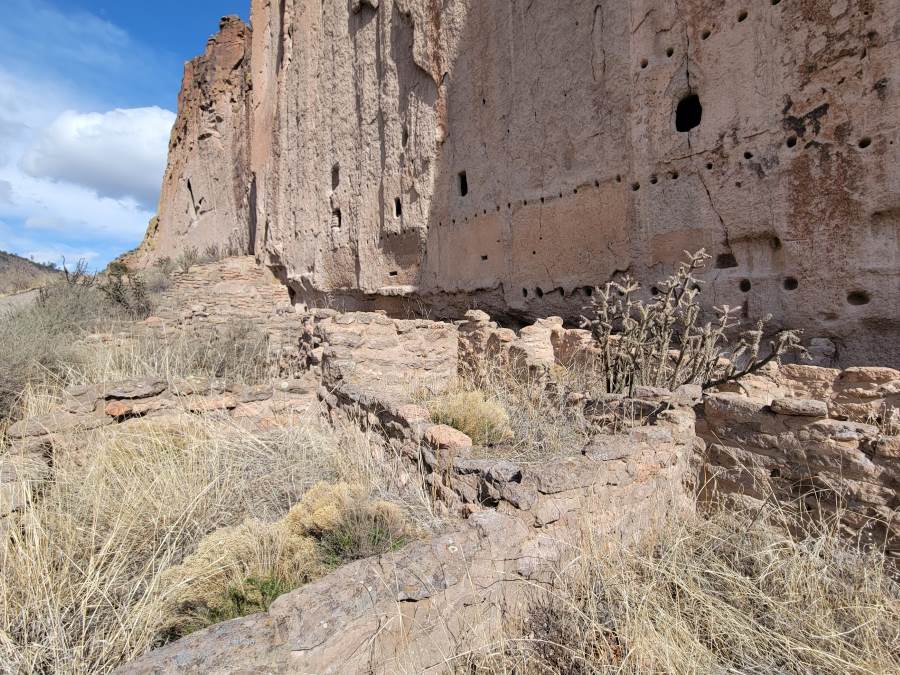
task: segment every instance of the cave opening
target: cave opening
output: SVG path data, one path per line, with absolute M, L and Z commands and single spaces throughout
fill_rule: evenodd
M 699 126 L 702 118 L 702 106 L 698 94 L 690 94 L 680 100 L 676 108 L 676 130 L 679 132 L 687 132 Z
M 468 193 L 468 188 L 467 175 L 466 171 L 463 171 L 458 174 L 458 180 L 459 192 L 460 196 L 466 196 Z

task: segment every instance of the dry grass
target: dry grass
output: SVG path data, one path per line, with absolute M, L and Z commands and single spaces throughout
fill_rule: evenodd
M 428 408 L 434 422 L 451 426 L 466 434 L 478 445 L 489 446 L 498 444 L 511 437 L 513 433 L 510 424 L 509 415 L 502 405 L 495 400 L 488 399 L 483 391 L 475 389 L 449 392 L 428 401 Z
M 209 534 L 223 528 L 244 528 L 256 533 L 253 523 L 277 522 L 318 480 L 343 481 L 363 486 L 374 501 L 391 490 L 391 477 L 398 474 L 394 458 L 369 436 L 351 428 L 332 429 L 314 417 L 298 425 L 265 434 L 250 435 L 227 420 L 184 416 L 132 423 L 103 429 L 90 438 L 79 462 L 57 457 L 38 498 L 18 516 L 17 525 L 0 546 L 0 662 L 12 672 L 105 673 L 173 635 L 172 627 L 182 625 L 179 596 L 190 583 L 166 584 L 166 571 L 186 560 Z M 245 581 L 253 585 L 252 575 L 267 568 L 252 563 L 265 553 L 265 538 L 253 537 L 240 554 L 250 556 Z M 423 494 L 413 493 L 407 509 L 416 518 L 429 518 Z M 202 576 L 213 577 L 234 567 L 230 561 L 213 557 Z M 288 589 L 263 587 L 268 594 Z
M 0 419 L 8 415 L 27 384 L 35 385 L 61 375 L 67 364 L 74 359 L 77 348 L 75 344 L 79 337 L 102 326 L 112 326 L 125 318 L 111 305 L 97 289 L 75 286 L 61 283 L 47 288 L 38 300 L 26 306 L 0 316 Z
M 218 331 L 202 332 L 196 329 L 158 334 L 142 329 L 96 288 L 58 284 L 47 291 L 37 303 L 0 317 L 0 420 L 9 416 L 22 417 L 29 412 L 25 406 L 38 394 L 52 401 L 66 386 L 116 381 L 134 377 L 162 377 L 171 380 L 178 377 L 200 376 L 224 379 L 231 383 L 260 383 L 268 378 L 267 339 L 263 331 L 247 322 L 230 325 Z M 85 342 L 89 334 L 105 334 L 109 341 Z
M 514 373 L 500 361 L 496 360 L 487 364 L 477 375 L 463 375 L 457 389 L 439 396 L 424 396 L 423 402 L 436 422 L 447 424 L 466 433 L 491 457 L 502 457 L 522 462 L 539 461 L 547 458 L 580 452 L 587 440 L 598 431 L 580 405 L 568 403 L 569 393 L 591 393 L 591 372 L 587 366 L 581 365 L 572 368 L 556 367 L 548 377 L 529 376 L 525 373 Z
M 110 337 L 110 342 L 81 344 L 62 369 L 61 383 L 68 385 L 115 381 L 137 377 L 161 377 L 170 381 L 179 377 L 214 377 L 233 383 L 255 384 L 268 380 L 267 338 L 262 330 L 248 322 L 230 324 L 218 331 L 182 330 L 165 333 L 152 333 L 126 325 Z
M 412 532 L 405 513 L 396 504 L 372 497 L 370 487 L 357 484 L 319 482 L 282 519 L 272 522 L 249 518 L 237 526 L 217 530 L 201 541 L 196 551 L 181 564 L 170 569 L 164 574 L 163 585 L 172 592 L 171 633 L 182 634 L 224 620 L 265 609 L 277 595 L 321 576 L 347 562 L 391 551 L 406 543 Z
M 464 670 L 481 673 L 883 673 L 900 672 L 900 588 L 886 570 L 884 556 L 855 549 L 839 536 L 833 524 L 817 527 L 814 534 L 799 541 L 752 515 L 721 512 L 707 520 L 697 517 L 656 530 L 639 546 L 608 549 L 587 546 L 570 566 L 560 573 L 552 588 L 533 591 L 524 613 L 511 623 L 494 651 L 469 660 Z

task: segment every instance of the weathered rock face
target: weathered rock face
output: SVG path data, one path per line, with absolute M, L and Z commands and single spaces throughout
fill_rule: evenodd
M 235 99 L 226 126 L 249 104 L 251 133 L 222 133 L 213 163 L 204 143 L 174 148 L 156 239 L 160 250 L 173 250 L 185 234 L 168 224 L 189 205 L 184 188 L 194 162 L 207 166 L 213 184 L 235 190 L 232 213 L 259 255 L 303 298 L 322 296 L 388 308 L 425 299 L 434 314 L 458 314 L 476 302 L 496 316 L 529 317 L 579 314 L 586 289 L 626 270 L 648 285 L 671 269 L 684 250 L 706 247 L 714 256 L 705 303 L 741 306 L 749 319 L 770 313 L 784 326 L 806 328 L 827 362 L 897 364 L 900 360 L 896 307 L 900 305 L 900 171 L 898 134 L 900 65 L 891 47 L 900 34 L 900 0 L 742 3 L 735 0 L 519 3 L 413 0 L 330 2 L 252 0 L 251 86 L 223 87 Z M 236 182 L 235 164 L 218 161 L 249 156 L 249 173 Z M 205 81 L 191 94 L 192 76 L 186 78 L 185 103 L 207 91 Z M 214 44 L 246 32 L 229 22 Z M 250 208 L 240 212 L 240 186 Z M 178 124 L 194 115 L 186 104 Z
M 128 262 L 136 262 L 166 256 L 175 257 L 185 246 L 195 246 L 201 250 L 208 245 L 225 246 L 239 253 L 249 252 L 251 244 L 248 228 L 249 114 L 250 73 L 249 69 L 250 29 L 236 17 L 224 17 L 220 24 L 220 32 L 208 40 L 204 54 L 186 63 L 178 105 L 178 115 L 170 138 L 168 166 L 164 178 L 157 217 L 151 221 L 144 241 Z

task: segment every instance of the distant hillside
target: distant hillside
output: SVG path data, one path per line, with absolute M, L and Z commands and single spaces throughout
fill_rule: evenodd
M 38 263 L 4 251 L 0 251 L 0 295 L 17 292 L 44 285 L 54 279 L 60 272 L 51 266 Z

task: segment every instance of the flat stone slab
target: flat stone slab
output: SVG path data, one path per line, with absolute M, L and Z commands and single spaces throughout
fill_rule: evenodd
M 828 408 L 826 402 L 811 399 L 789 398 L 777 398 L 772 401 L 771 408 L 775 413 L 783 415 L 809 417 L 828 417 Z
M 151 378 L 145 378 L 141 379 L 128 380 L 117 383 L 110 384 L 105 393 L 105 398 L 110 399 L 130 399 L 147 398 L 159 395 L 167 389 L 167 383 L 163 380 Z
M 45 415 L 26 419 L 13 424 L 7 432 L 10 437 L 19 439 L 80 430 L 88 430 L 100 427 L 111 423 L 111 418 L 94 415 L 79 415 L 64 411 L 58 411 Z

